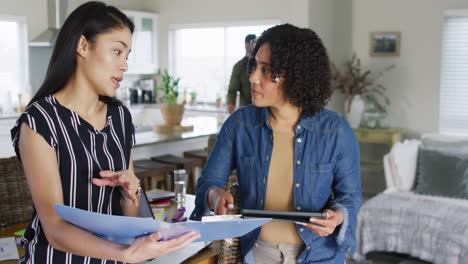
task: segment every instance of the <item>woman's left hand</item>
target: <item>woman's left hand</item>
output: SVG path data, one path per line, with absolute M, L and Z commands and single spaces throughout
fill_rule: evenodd
M 310 219 L 310 223 L 306 224 L 304 224 L 307 228 L 319 236 L 327 236 L 333 233 L 337 226 L 339 226 L 343 221 L 343 215 L 341 211 L 337 210 L 338 211 L 333 211 L 329 209 L 325 209 L 324 213 L 327 213 L 328 217 L 325 219 L 312 218 Z
M 121 186 L 128 195 L 127 195 L 131 200 L 135 206 L 139 206 L 139 199 L 136 194 L 138 190 L 139 186 L 139 181 L 138 179 L 131 170 L 123 170 L 114 172 L 109 170 L 99 171 L 99 175 L 102 177 L 101 179 L 93 178 L 92 181 L 95 185 L 100 186 Z

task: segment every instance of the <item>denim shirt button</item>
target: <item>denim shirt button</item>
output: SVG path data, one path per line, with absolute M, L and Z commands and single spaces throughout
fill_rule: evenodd
M 298 125 L 297 128 L 298 130 L 301 129 L 301 125 Z
M 308 245 L 307 250 L 310 250 L 312 248 L 309 246 Z
M 301 209 L 301 207 L 299 206 L 296 208 L 299 212 Z
M 302 259 L 299 259 L 298 262 L 301 263 L 302 261 Z
M 296 183 L 296 187 L 299 188 L 300 186 L 300 184 L 298 183 Z
M 302 141 L 301 137 L 300 139 L 299 137 L 297 140 L 298 143 L 301 143 Z
M 300 228 L 300 230 L 298 231 L 303 232 L 304 230 L 304 228 Z
M 298 160 L 296 161 L 297 165 L 300 165 L 302 163 L 300 162 L 302 161 Z

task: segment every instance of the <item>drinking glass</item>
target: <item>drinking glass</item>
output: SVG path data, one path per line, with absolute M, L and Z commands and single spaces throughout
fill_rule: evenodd
M 182 169 L 176 169 L 178 170 L 174 170 L 174 185 L 175 201 L 178 203 L 182 203 L 186 200 L 185 199 L 187 184 L 187 179 L 188 179 L 187 175 L 186 170 Z

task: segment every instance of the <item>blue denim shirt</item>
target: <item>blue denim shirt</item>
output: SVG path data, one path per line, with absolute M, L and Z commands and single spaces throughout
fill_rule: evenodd
M 344 215 L 344 221 L 331 236 L 320 237 L 301 225 L 296 225 L 297 231 L 304 242 L 306 248 L 296 261 L 304 263 L 343 263 L 346 252 L 354 253 L 356 244 L 355 231 L 358 211 L 362 202 L 362 196 L 360 174 L 360 159 L 359 146 L 353 131 L 342 116 L 330 110 L 324 110 L 312 116 L 302 116 L 296 128 L 294 150 L 294 206 L 298 212 L 320 212 L 327 208 L 341 210 Z M 217 141 L 197 183 L 195 207 L 190 219 L 198 220 L 209 212 L 205 199 L 208 191 L 213 187 L 223 188 L 233 170 L 237 169 L 238 180 L 240 189 L 240 206 L 244 209 L 264 209 L 268 176 L 273 145 L 273 131 L 270 125 L 268 108 L 261 108 L 250 105 L 237 110 L 227 119 L 217 137 Z M 259 228 L 241 237 L 241 249 L 244 256 L 252 249 L 260 234 Z

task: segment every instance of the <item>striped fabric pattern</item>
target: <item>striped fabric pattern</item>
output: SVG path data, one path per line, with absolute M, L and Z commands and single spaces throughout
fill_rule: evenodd
M 129 110 L 124 106 L 107 105 L 107 121 L 105 127 L 99 131 L 73 111 L 61 105 L 54 96 L 50 95 L 31 104 L 20 117 L 11 131 L 12 139 L 16 154 L 20 158 L 18 144 L 21 125 L 25 123 L 43 138 L 56 152 L 62 185 L 64 204 L 70 206 L 98 213 L 118 215 L 122 215 L 122 210 L 120 204 L 121 193 L 115 187 L 100 187 L 92 184 L 92 178 L 98 178 L 100 170 L 111 170 L 116 171 L 128 169 L 131 149 L 135 143 L 134 128 Z M 22 243 L 26 253 L 19 263 L 118 263 L 112 260 L 101 260 L 70 254 L 54 249 L 48 242 L 42 229 L 41 222 L 34 208 L 31 223 L 27 228 Z

